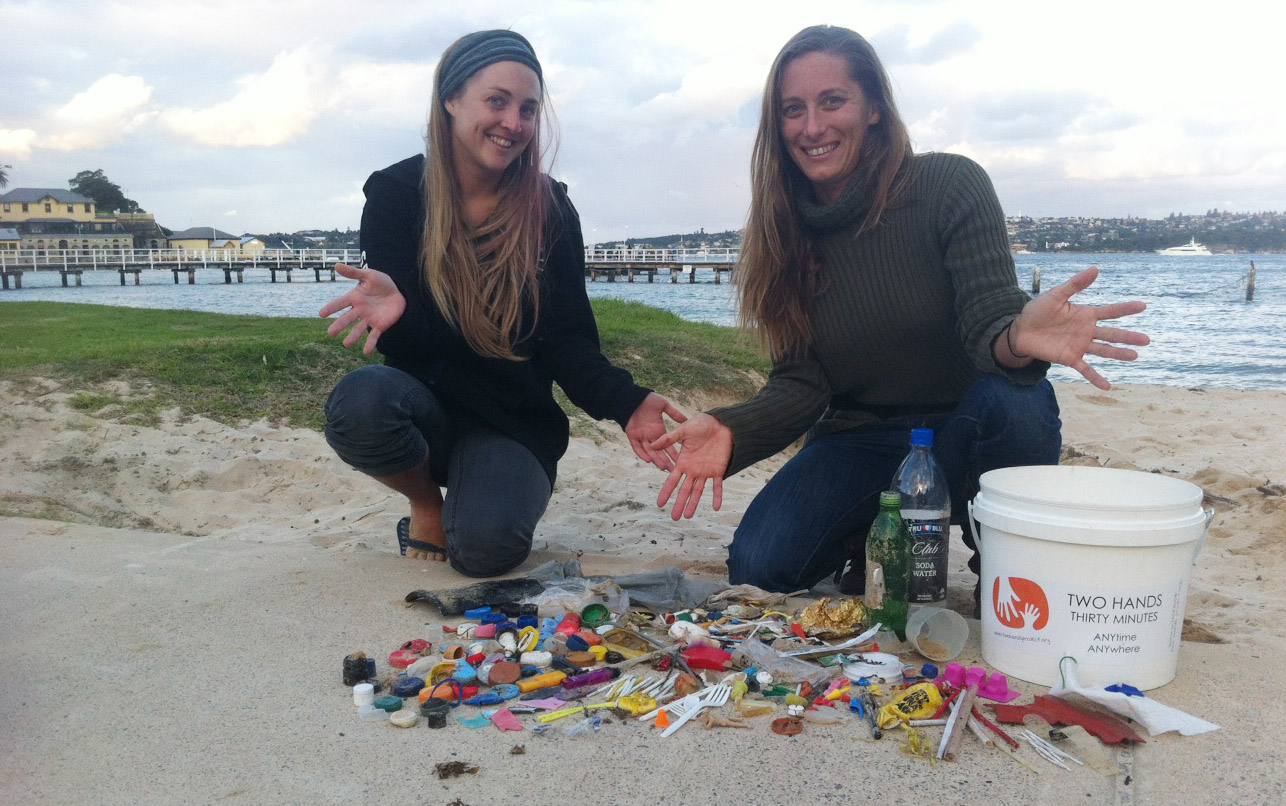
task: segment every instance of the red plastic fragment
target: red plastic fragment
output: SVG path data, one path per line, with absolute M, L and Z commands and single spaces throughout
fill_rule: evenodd
M 715 647 L 703 646 L 694 646 L 682 651 L 682 655 L 689 667 L 719 671 L 726 669 L 728 663 L 731 658 L 731 654 Z
M 797 637 L 803 640 L 807 640 L 807 637 L 802 625 L 796 622 L 791 624 L 791 630 Z
M 408 649 L 400 649 L 391 653 L 389 657 L 389 665 L 398 669 L 404 669 L 421 658 L 418 653 Z
M 995 711 L 998 721 L 1007 724 L 1022 724 L 1026 715 L 1033 714 L 1044 719 L 1052 725 L 1079 725 L 1109 745 L 1127 742 L 1145 743 L 1143 739 L 1134 732 L 1127 723 L 1114 717 L 1078 707 L 1058 697 L 1046 696 L 1037 696 L 1030 705 L 1017 705 L 985 704 Z

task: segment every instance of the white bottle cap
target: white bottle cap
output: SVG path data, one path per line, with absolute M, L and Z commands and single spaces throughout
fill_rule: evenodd
M 372 705 L 374 702 L 374 686 L 370 683 L 360 683 L 353 686 L 353 701 L 356 706 Z

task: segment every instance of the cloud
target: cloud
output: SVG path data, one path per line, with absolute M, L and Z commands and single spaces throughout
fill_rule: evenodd
M 151 98 L 153 90 L 142 77 L 121 75 L 113 73 L 98 79 L 87 89 L 73 96 L 69 101 L 54 112 L 49 121 L 51 132 L 38 138 L 34 144 L 40 147 L 65 151 L 101 148 L 112 144 L 136 129 L 153 115 L 145 109 Z
M 22 129 L 0 129 L 0 153 L 11 154 L 21 157 L 27 157 L 31 152 L 31 148 L 37 137 L 37 133 L 34 129 L 24 128 Z
M 899 23 L 883 30 L 871 37 L 871 41 L 885 67 L 898 64 L 933 65 L 968 53 L 984 38 L 982 32 L 972 23 L 961 20 L 935 31 L 925 40 L 917 44 L 912 42 L 912 28 L 909 24 Z
M 339 114 L 365 125 L 422 129 L 426 123 L 435 62 L 392 62 L 388 63 L 358 63 L 347 66 L 339 73 L 327 104 Z
M 208 146 L 268 147 L 288 143 L 302 136 L 325 107 L 324 90 L 327 80 L 327 48 L 311 41 L 292 51 L 279 53 L 265 72 L 240 79 L 242 89 L 230 100 L 201 109 L 180 107 L 167 110 L 160 116 L 174 133 Z

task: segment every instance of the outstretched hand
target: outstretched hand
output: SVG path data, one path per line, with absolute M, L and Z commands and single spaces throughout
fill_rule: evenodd
M 653 450 L 665 450 L 677 443 L 682 445 L 675 465 L 664 483 L 657 502 L 658 507 L 665 507 L 671 496 L 677 493 L 671 515 L 673 520 L 694 515 L 708 479 L 713 482 L 713 508 L 719 511 L 722 501 L 722 482 L 731 458 L 733 446 L 733 436 L 730 429 L 710 414 L 702 413 L 691 418 L 650 445 Z
M 681 424 L 688 420 L 687 416 L 666 397 L 652 392 L 638 406 L 626 425 L 625 430 L 634 451 L 639 458 L 654 465 L 661 470 L 668 471 L 673 469 L 677 451 L 671 447 L 667 449 L 652 449 L 652 443 L 666 435 L 667 429 L 662 415 L 667 415 L 674 421 Z
M 1091 267 L 1026 304 L 1021 314 L 1011 325 L 1011 333 L 1002 335 L 1018 358 L 1030 357 L 1064 365 L 1076 370 L 1095 386 L 1105 390 L 1110 388 L 1109 382 L 1085 361 L 1087 355 L 1131 362 L 1138 357 L 1137 351 L 1116 344 L 1144 346 L 1150 343 L 1149 337 L 1143 333 L 1100 325 L 1100 320 L 1113 319 L 1142 312 L 1147 306 L 1139 300 L 1096 306 L 1080 305 L 1071 302 L 1071 298 L 1091 285 L 1098 276 L 1098 267 Z
M 351 327 L 343 342 L 345 348 L 354 346 L 364 334 L 368 334 L 363 349 L 364 354 L 369 355 L 375 350 L 379 336 L 393 325 L 405 311 L 406 301 L 391 278 L 386 274 L 370 268 L 360 268 L 338 263 L 335 268 L 342 276 L 359 281 L 358 285 L 347 293 L 327 303 L 318 313 L 323 319 L 339 311 L 345 311 L 330 324 L 327 333 L 332 338 Z

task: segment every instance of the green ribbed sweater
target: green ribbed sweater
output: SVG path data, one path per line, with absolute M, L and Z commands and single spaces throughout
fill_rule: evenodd
M 808 302 L 807 313 L 814 332 L 810 348 L 775 362 L 766 385 L 748 401 L 709 412 L 733 431 L 734 449 L 727 476 L 776 453 L 812 428 L 812 437 L 879 420 L 882 413 L 938 412 L 951 409 L 983 373 L 1007 374 L 1019 383 L 1037 383 L 1050 365 L 1037 361 L 1017 371 L 996 365 L 991 344 L 1030 298 L 1018 286 L 1002 210 L 987 174 L 974 162 L 957 154 L 931 153 L 912 157 L 911 177 L 901 201 L 886 212 L 880 225 L 858 236 L 854 234 L 867 207 L 854 182 L 834 204 L 822 207 L 800 197 L 794 206 L 812 240 L 819 265 L 819 292 Z

